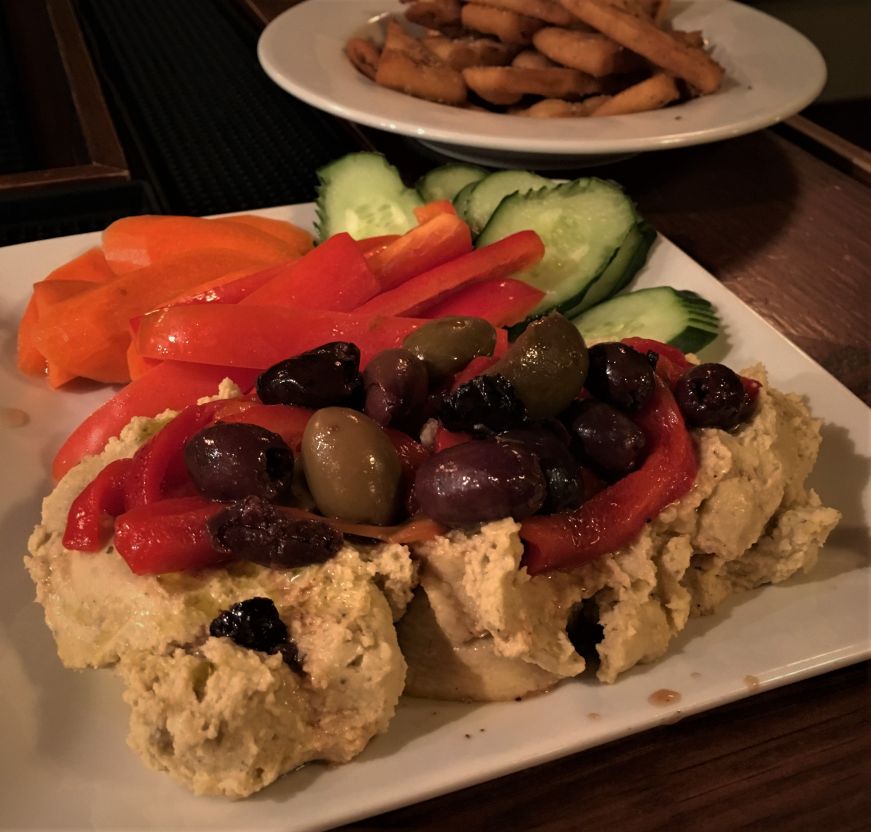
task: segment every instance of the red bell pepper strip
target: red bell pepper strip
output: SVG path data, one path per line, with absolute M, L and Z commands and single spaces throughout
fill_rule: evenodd
M 344 232 L 333 236 L 299 259 L 291 263 L 271 280 L 249 294 L 242 302 L 255 306 L 276 306 L 343 311 L 351 311 L 379 293 L 382 287 L 351 235 Z
M 413 210 L 419 224 L 424 224 L 435 217 L 446 214 L 457 216 L 457 212 L 451 200 L 444 199 L 428 202 L 421 206 L 415 207 Z
M 657 516 L 666 506 L 688 492 L 695 480 L 698 464 L 694 445 L 673 396 L 664 383 L 658 379 L 653 397 L 634 419 L 646 434 L 649 450 L 648 457 L 639 469 L 599 492 L 572 512 L 548 516 L 536 516 L 523 521 L 520 534 L 526 545 L 526 565 L 530 575 L 556 570 L 569 570 L 630 543 L 640 532 L 646 523 Z
M 331 341 L 342 340 L 357 344 L 363 366 L 378 351 L 399 346 L 407 335 L 424 322 L 419 319 L 309 309 L 216 304 L 204 304 L 168 308 L 151 313 L 140 320 L 136 341 L 140 354 L 148 358 L 165 359 L 263 370 L 280 361 Z
M 220 382 L 226 377 L 233 379 L 242 389 L 250 389 L 256 378 L 257 370 L 213 365 L 166 362 L 157 366 L 126 386 L 83 421 L 64 442 L 53 461 L 52 472 L 57 480 L 85 456 L 101 452 L 109 438 L 118 435 L 134 416 L 154 416 L 166 409 L 180 409 L 195 402 L 198 398 L 214 394 Z
M 410 278 L 428 271 L 440 265 L 449 263 L 472 250 L 472 238 L 468 225 L 455 214 L 440 213 L 426 222 L 411 229 L 383 249 L 367 257 L 367 262 L 378 277 L 382 289 L 390 289 L 403 283 Z
M 192 570 L 216 565 L 228 560 L 228 556 L 213 549 L 206 522 L 223 510 L 224 506 L 201 497 L 183 497 L 163 500 L 131 509 L 118 517 L 115 523 L 115 547 L 135 574 L 142 575 Z
M 525 319 L 539 303 L 545 293 L 520 280 L 509 278 L 494 278 L 464 286 L 456 291 L 423 307 L 419 314 L 424 317 L 435 318 L 450 316 L 470 316 L 482 318 L 497 326 L 511 326 Z
M 167 487 L 178 485 L 189 478 L 183 459 L 184 446 L 188 440 L 214 421 L 215 414 L 222 402 L 215 401 L 204 404 L 187 406 L 162 429 L 138 449 L 133 458 L 125 483 L 125 502 L 128 509 L 153 503 L 165 497 Z
M 109 463 L 82 491 L 75 499 L 70 508 L 62 540 L 64 548 L 80 551 L 98 551 L 112 535 L 113 519 L 125 511 L 125 483 L 132 464 L 132 458 L 122 458 Z
M 278 264 L 267 268 L 233 274 L 178 296 L 162 306 L 172 306 L 193 303 L 239 303 L 254 291 L 289 269 L 296 261 L 294 260 Z
M 449 261 L 409 279 L 400 285 L 385 291 L 357 309 L 362 314 L 397 315 L 415 315 L 461 286 L 489 279 L 499 279 L 511 276 L 535 265 L 544 256 L 544 245 L 535 231 L 521 231 Z
M 357 240 L 357 245 L 361 252 L 367 260 L 385 248 L 401 236 L 397 234 L 388 234 L 386 235 L 378 235 Z

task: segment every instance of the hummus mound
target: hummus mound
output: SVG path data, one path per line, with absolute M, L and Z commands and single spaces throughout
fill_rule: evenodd
M 164 770 L 197 793 L 245 797 L 310 759 L 344 763 L 360 752 L 374 735 L 387 729 L 404 685 L 406 666 L 398 646 L 392 618 L 402 614 L 411 597 L 417 571 L 406 547 L 394 544 L 357 547 L 346 544 L 328 563 L 294 570 L 275 570 L 242 561 L 200 571 L 150 576 L 135 576 L 110 544 L 98 553 L 66 551 L 62 538 L 69 507 L 82 488 L 110 461 L 130 455 L 175 414 L 167 413 L 156 419 L 136 419 L 97 456 L 87 458 L 69 472 L 44 501 L 42 520 L 31 535 L 26 563 L 64 665 L 77 669 L 114 666 L 127 684 L 125 699 L 131 706 L 130 745 L 155 769 Z M 208 637 L 209 624 L 222 610 L 254 596 L 272 599 L 300 655 L 300 669 L 292 669 L 281 657 L 241 648 L 229 639 Z
M 409 664 L 407 692 L 415 695 L 474 700 L 507 699 L 542 690 L 584 669 L 584 662 L 564 637 L 569 615 L 576 603 L 589 607 L 604 631 L 596 647 L 599 680 L 610 682 L 635 665 L 660 658 L 691 615 L 709 614 L 733 592 L 783 580 L 798 572 L 812 569 L 819 550 L 841 516 L 836 510 L 822 506 L 816 493 L 803 487 L 818 454 L 820 421 L 812 419 L 802 399 L 769 388 L 764 370 L 757 366 L 742 373 L 763 383 L 754 419 L 732 434 L 714 428 L 694 431 L 701 468 L 691 492 L 665 509 L 630 545 L 569 572 L 530 577 L 519 565 L 523 547 L 513 521 L 491 523 L 474 532 L 454 532 L 443 539 L 414 547 L 421 564 L 420 591 L 399 626 L 401 646 Z

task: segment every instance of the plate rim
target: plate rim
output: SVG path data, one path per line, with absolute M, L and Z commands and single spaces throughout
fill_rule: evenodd
M 271 80 L 287 92 L 313 107 L 358 124 L 433 143 L 510 153 L 576 158 L 592 155 L 626 154 L 704 144 L 744 135 L 775 124 L 797 113 L 818 97 L 827 80 L 827 70 L 824 58 L 814 43 L 795 28 L 760 10 L 731 0 L 695 0 L 695 6 L 709 5 L 730 15 L 747 16 L 751 23 L 755 19 L 775 28 L 807 53 L 807 81 L 803 93 L 781 100 L 777 107 L 722 123 L 695 129 L 666 132 L 661 130 L 654 136 L 631 136 L 577 137 L 527 136 L 520 145 L 504 128 L 506 116 L 486 113 L 465 113 L 488 120 L 488 129 L 479 133 L 461 132 L 432 123 L 435 115 L 415 120 L 413 116 L 441 112 L 447 107 L 382 88 L 374 88 L 377 95 L 401 96 L 411 114 L 405 117 L 385 116 L 370 108 L 365 109 L 347 98 L 322 95 L 303 81 L 287 75 L 272 57 L 284 28 L 319 5 L 355 6 L 361 0 L 308 0 L 284 11 L 267 25 L 258 39 L 257 54 L 262 68 Z M 650 117 L 664 120 L 673 110 L 659 110 L 652 113 L 607 117 L 619 126 L 626 119 Z M 369 21 L 361 8 L 360 17 L 342 28 L 343 40 Z M 382 0 L 383 14 L 394 12 L 401 8 L 400 0 Z M 728 90 L 713 95 L 727 95 Z M 372 90 L 369 85 L 359 89 Z M 367 85 L 372 82 L 359 78 Z

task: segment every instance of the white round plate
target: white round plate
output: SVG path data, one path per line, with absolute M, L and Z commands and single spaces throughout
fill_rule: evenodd
M 581 119 L 539 119 L 479 112 L 428 102 L 378 86 L 358 72 L 344 55 L 343 46 L 351 36 L 368 35 L 379 41 L 385 15 L 403 13 L 399 0 L 308 0 L 280 15 L 262 32 L 257 52 L 263 69 L 280 87 L 307 103 L 347 120 L 418 139 L 453 157 L 513 166 L 528 160 L 547 167 L 583 163 L 587 157 L 604 157 L 711 142 L 759 130 L 794 114 L 816 98 L 825 83 L 826 69 L 821 54 L 809 40 L 782 22 L 733 0 L 699 0 L 673 3 L 672 22 L 677 29 L 704 31 L 714 58 L 726 68 L 726 79 L 720 92 L 662 110 L 622 116 Z

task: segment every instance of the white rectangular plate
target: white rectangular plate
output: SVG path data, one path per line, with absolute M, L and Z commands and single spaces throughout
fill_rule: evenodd
M 120 698 L 121 687 L 110 672 L 73 673 L 62 669 L 21 561 L 28 535 L 39 515 L 40 499 L 51 487 L 49 468 L 52 455 L 69 431 L 112 392 L 105 387 L 73 392 L 50 391 L 41 380 L 20 377 L 15 368 L 15 330 L 34 281 L 100 240 L 96 233 L 0 248 L 0 298 L 4 339 L 0 364 L 0 408 L 18 407 L 31 417 L 24 427 L 0 426 L 2 461 L 0 525 L 5 552 L 0 565 L 0 738 L 1 827 L 28 829 L 112 829 L 137 827 L 212 830 L 319 830 L 430 797 L 584 749 L 767 689 L 855 662 L 871 654 L 868 617 L 871 576 L 867 556 L 871 492 L 869 485 L 869 412 L 865 405 L 667 240 L 659 239 L 637 287 L 666 284 L 699 292 L 715 304 L 723 319 L 725 333 L 704 355 L 737 368 L 764 361 L 776 386 L 806 395 L 815 414 L 826 420 L 821 458 L 811 480 L 825 501 L 845 514 L 813 574 L 735 597 L 713 617 L 692 621 L 663 661 L 630 672 L 610 687 L 591 680 L 567 682 L 551 693 L 525 702 L 476 706 L 412 700 L 404 701 L 387 735 L 376 738 L 357 760 L 341 768 L 310 764 L 245 802 L 193 797 L 166 777 L 145 769 L 126 746 L 126 710 Z M 312 219 L 311 205 L 261 211 L 307 225 Z M 651 705 L 647 696 L 663 687 L 680 692 L 681 701 L 666 707 Z

